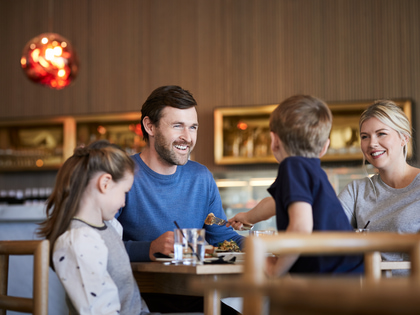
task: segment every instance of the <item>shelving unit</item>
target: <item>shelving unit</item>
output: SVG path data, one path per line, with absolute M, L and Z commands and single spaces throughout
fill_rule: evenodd
M 214 109 L 214 128 L 215 132 L 214 143 L 214 159 L 216 164 L 221 165 L 246 164 L 255 164 L 259 163 L 276 164 L 276 161 L 271 151 L 271 144 L 269 124 L 270 115 L 278 105 L 251 106 L 221 107 Z M 320 159 L 324 162 L 349 161 L 362 161 L 363 157 L 360 147 L 359 120 L 361 113 L 374 101 L 366 101 L 362 102 L 351 102 L 327 103 L 333 116 L 330 138 L 331 142 L 327 153 Z M 405 113 L 411 122 L 411 100 L 395 100 L 396 103 Z M 408 157 L 412 156 L 412 142 L 408 146 Z
M 130 112 L 122 113 L 95 115 L 56 117 L 39 119 L 16 120 L 0 121 L 0 172 L 50 170 L 57 170 L 67 158 L 71 156 L 76 146 L 86 145 L 95 140 L 106 139 L 121 146 L 130 154 L 138 153 L 145 144 L 142 139 L 140 123 L 141 112 Z
M 76 127 L 76 123 L 74 117 L 56 117 L 47 119 L 16 120 L 0 121 L 0 171 L 15 171 L 50 170 L 56 170 L 71 155 L 75 145 L 75 140 L 74 136 Z

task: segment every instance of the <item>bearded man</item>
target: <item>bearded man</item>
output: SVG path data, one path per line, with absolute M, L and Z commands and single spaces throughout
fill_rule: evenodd
M 197 104 L 191 93 L 178 86 L 162 86 L 153 91 L 142 106 L 141 125 L 144 139 L 147 144 L 141 153 L 132 156 L 137 166 L 132 188 L 127 194 L 125 207 L 116 215 L 123 227 L 123 237 L 130 260 L 134 262 L 155 260 L 155 253 L 169 255 L 174 252 L 174 221 L 178 222 L 181 228 L 206 228 L 206 241 L 216 247 L 221 241 L 233 239 L 242 248 L 244 238 L 238 234 L 230 227 L 214 225 L 203 225 L 208 214 L 212 213 L 217 217 L 226 219 L 218 189 L 211 173 L 206 167 L 188 158 L 196 143 L 198 127 L 198 120 L 196 108 Z M 147 299 L 142 293 L 151 311 L 175 311 L 172 309 L 153 309 L 153 302 Z M 158 300 L 158 305 L 162 306 L 162 299 Z

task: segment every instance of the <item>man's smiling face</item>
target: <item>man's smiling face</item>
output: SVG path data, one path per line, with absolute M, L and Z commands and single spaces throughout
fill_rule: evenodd
M 154 147 L 161 159 L 171 165 L 183 165 L 187 163 L 189 156 L 195 145 L 197 139 L 198 121 L 196 109 L 193 107 L 186 109 L 179 109 L 168 106 L 163 109 L 161 118 L 156 127 Z

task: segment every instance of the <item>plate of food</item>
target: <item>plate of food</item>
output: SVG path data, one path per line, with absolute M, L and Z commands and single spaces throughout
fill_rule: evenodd
M 223 242 L 218 244 L 218 246 L 215 250 L 215 252 L 241 252 L 241 250 L 237 243 L 233 240 L 232 239 L 230 240 L 226 240 Z
M 233 240 L 226 240 L 223 242 L 218 244 L 220 245 L 215 249 L 214 255 L 218 257 L 223 257 L 223 261 L 224 260 L 228 261 L 234 259 L 236 263 L 237 262 L 241 262 L 244 261 L 245 255 L 245 253 L 241 251 L 241 250 L 237 243 Z

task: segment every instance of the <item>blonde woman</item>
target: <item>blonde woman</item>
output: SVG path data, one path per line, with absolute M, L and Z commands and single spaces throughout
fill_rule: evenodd
M 407 146 L 411 137 L 411 128 L 408 118 L 400 108 L 393 101 L 381 100 L 374 103 L 363 112 L 359 122 L 361 142 L 361 149 L 365 159 L 377 169 L 378 173 L 370 177 L 354 181 L 347 185 L 338 196 L 351 223 L 354 228 L 361 228 L 370 220 L 369 231 L 386 231 L 402 233 L 416 233 L 420 231 L 420 169 L 412 166 L 406 162 L 407 152 Z M 407 260 L 404 255 L 393 253 L 382 254 L 385 260 L 398 261 Z

